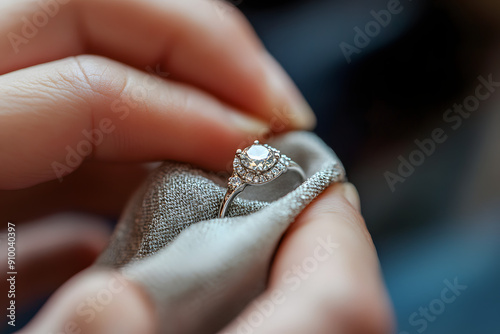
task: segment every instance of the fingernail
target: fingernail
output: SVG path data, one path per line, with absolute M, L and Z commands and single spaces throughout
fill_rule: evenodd
M 249 133 L 253 135 L 261 135 L 269 132 L 269 125 L 262 121 L 255 118 L 242 113 L 241 111 L 234 111 L 227 112 L 227 121 L 231 123 L 234 126 L 245 132 Z
M 359 194 L 356 188 L 352 183 L 347 182 L 343 184 L 343 194 L 344 196 L 351 205 L 359 211 L 361 211 L 360 199 Z
M 314 128 L 316 124 L 316 118 L 311 108 L 292 80 L 278 62 L 265 50 L 263 57 L 266 64 L 268 85 L 271 87 L 270 92 L 275 109 L 280 113 L 280 119 L 283 114 L 287 116 L 283 122 L 290 122 L 285 126 L 296 128 L 310 130 Z

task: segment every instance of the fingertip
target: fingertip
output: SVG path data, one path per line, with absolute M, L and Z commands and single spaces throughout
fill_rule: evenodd
M 235 110 L 227 113 L 227 120 L 231 125 L 248 134 L 257 137 L 264 135 L 269 133 L 270 129 L 268 124 L 262 120 L 258 119 L 254 116 L 249 115 Z
M 321 194 L 303 211 L 299 217 L 300 221 L 322 220 L 329 221 L 335 218 L 340 218 L 349 220 L 362 221 L 362 217 L 360 211 L 359 196 L 355 187 L 351 183 L 345 182 L 337 182 L 330 186 Z

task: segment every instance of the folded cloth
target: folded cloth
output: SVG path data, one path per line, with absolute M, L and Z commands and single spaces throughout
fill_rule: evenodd
M 199 333 L 208 334 L 217 332 L 238 315 L 249 302 L 265 290 L 269 270 L 273 256 L 283 234 L 296 217 L 307 205 L 333 182 L 343 181 L 345 176 L 344 168 L 332 150 L 313 134 L 305 132 L 292 132 L 272 139 L 269 143 L 291 158 L 303 168 L 308 178 L 304 183 L 281 198 L 271 201 L 273 194 L 283 192 L 284 182 L 273 181 L 266 185 L 254 187 L 266 191 L 265 201 L 245 198 L 245 191 L 233 201 L 227 218 L 217 219 L 219 207 L 226 190 L 227 175 L 219 175 L 197 169 L 189 165 L 171 162 L 166 162 L 153 172 L 131 200 L 113 234 L 109 245 L 95 265 L 118 267 L 125 276 L 143 286 L 156 305 L 161 333 L 190 334 Z

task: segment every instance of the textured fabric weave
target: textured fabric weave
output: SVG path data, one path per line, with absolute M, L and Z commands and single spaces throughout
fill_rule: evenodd
M 314 134 L 303 132 L 294 132 L 273 139 L 269 144 L 279 149 L 303 167 L 308 179 L 294 190 L 286 189 L 285 176 L 281 181 L 258 187 L 264 200 L 258 201 L 245 198 L 246 190 L 233 201 L 228 218 L 217 219 L 218 209 L 226 190 L 227 175 L 222 176 L 200 170 L 184 164 L 166 162 L 151 174 L 148 180 L 137 192 L 129 204 L 112 237 L 111 243 L 98 261 L 98 265 L 117 267 L 127 276 L 143 285 L 156 304 L 162 333 L 190 334 L 195 333 L 209 334 L 218 332 L 253 299 L 265 289 L 270 262 L 282 235 L 298 214 L 316 197 L 333 182 L 343 181 L 345 174 L 344 169 L 333 152 Z M 274 201 L 273 194 L 281 194 L 287 190 L 287 195 Z

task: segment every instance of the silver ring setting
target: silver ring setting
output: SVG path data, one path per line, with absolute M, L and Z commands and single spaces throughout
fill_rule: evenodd
M 265 144 L 260 144 L 257 139 L 254 144 L 242 150 L 238 148 L 233 163 L 233 172 L 228 181 L 228 188 L 220 207 L 219 212 L 219 218 L 223 218 L 227 213 L 230 205 L 234 198 L 245 189 L 246 186 L 261 186 L 273 181 L 288 171 L 296 172 L 300 177 L 302 182 L 306 179 L 305 174 L 301 167 L 277 149 Z

